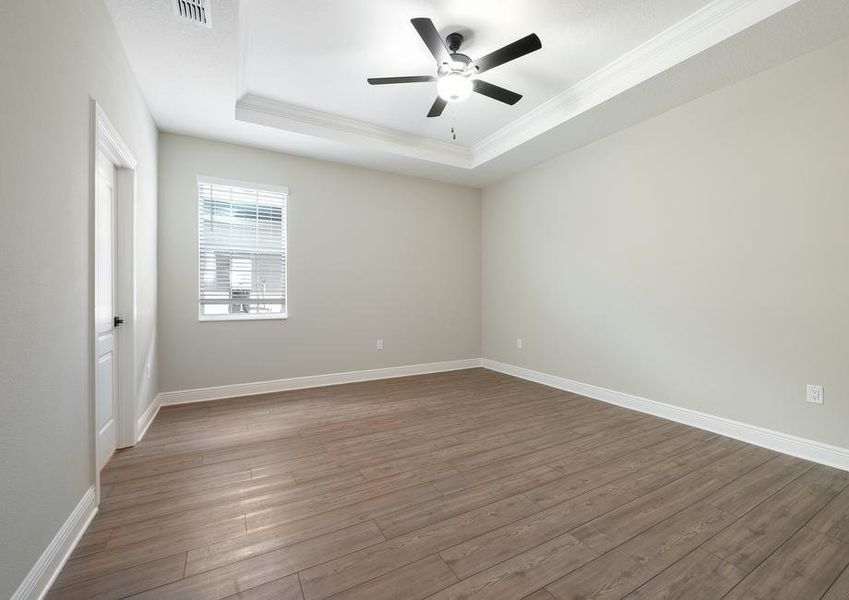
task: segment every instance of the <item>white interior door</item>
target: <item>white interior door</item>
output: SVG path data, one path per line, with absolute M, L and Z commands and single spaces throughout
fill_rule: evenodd
M 110 159 L 98 149 L 95 188 L 95 229 L 94 234 L 95 260 L 95 420 L 97 429 L 96 442 L 97 471 L 103 467 L 116 449 L 116 424 L 117 342 L 117 331 L 114 323 L 116 300 L 115 256 L 116 252 L 115 234 L 116 228 L 116 211 L 115 168 Z

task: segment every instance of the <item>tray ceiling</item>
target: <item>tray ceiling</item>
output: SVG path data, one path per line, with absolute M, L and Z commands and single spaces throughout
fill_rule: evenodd
M 848 4 L 839 0 L 560 0 L 490 2 L 482 0 L 292 0 L 210 1 L 213 27 L 205 28 L 179 20 L 166 0 L 106 0 L 156 123 L 161 129 L 479 186 L 610 132 L 610 122 L 622 126 L 849 34 Z M 408 20 L 422 16 L 431 17 L 442 35 L 458 30 L 467 37 L 461 51 L 475 58 L 535 31 L 542 40 L 543 49 L 490 71 L 482 78 L 525 95 L 519 103 L 511 107 L 478 95 L 448 108 L 441 118 L 424 117 L 436 95 L 434 82 L 370 87 L 365 77 L 432 74 L 435 63 Z M 633 96 L 631 103 L 616 103 L 613 114 L 607 104 L 625 93 Z M 456 125 L 457 140 L 451 139 L 451 126 Z M 561 145 L 550 143 L 560 131 Z M 727 47 L 743 55 L 729 57 Z M 659 96 L 658 85 L 669 92 Z

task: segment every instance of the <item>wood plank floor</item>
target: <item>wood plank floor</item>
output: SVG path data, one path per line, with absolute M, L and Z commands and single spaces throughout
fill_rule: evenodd
M 51 590 L 48 598 L 281 599 L 285 600 L 362 599 L 629 599 L 849 599 L 849 474 L 670 422 L 486 370 L 470 370 L 163 408 L 141 444 L 116 454 L 102 473 L 103 497 L 100 511 Z

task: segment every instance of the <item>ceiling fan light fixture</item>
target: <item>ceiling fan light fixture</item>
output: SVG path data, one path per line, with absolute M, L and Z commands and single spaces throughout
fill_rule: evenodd
M 371 85 L 429 82 L 436 81 L 438 95 L 427 114 L 428 118 L 440 117 L 449 102 L 457 103 L 466 99 L 474 92 L 510 106 L 514 105 L 521 99 L 522 95 L 477 78 L 482 73 L 543 48 L 541 42 L 536 34 L 530 34 L 473 61 L 468 55 L 459 52 L 464 40 L 463 35 L 455 31 L 443 39 L 430 18 L 419 17 L 411 19 L 411 23 L 436 62 L 436 76 L 426 75 L 368 78 L 367 82 Z
M 471 94 L 473 90 L 473 83 L 466 75 L 456 72 L 450 72 L 440 77 L 437 83 L 437 92 L 440 97 L 448 102 L 460 102 L 468 98 Z

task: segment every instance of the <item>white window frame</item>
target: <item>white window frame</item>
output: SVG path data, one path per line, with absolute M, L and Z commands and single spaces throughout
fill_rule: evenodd
M 289 265 L 288 242 L 288 219 L 289 189 L 286 187 L 213 177 L 201 175 L 197 175 L 195 189 L 195 234 L 196 258 L 197 262 L 196 277 L 196 297 L 198 322 L 232 321 L 283 320 L 288 319 L 289 300 L 288 281 Z M 201 291 L 201 271 L 199 231 L 200 227 L 200 213 L 198 207 L 198 188 L 201 183 L 213 185 L 220 185 L 246 188 L 284 194 L 285 198 L 283 207 L 284 223 L 283 247 L 282 251 L 286 267 L 283 274 L 284 306 L 283 312 L 275 314 L 246 314 L 234 313 L 218 315 L 202 315 L 202 307 L 200 303 Z

